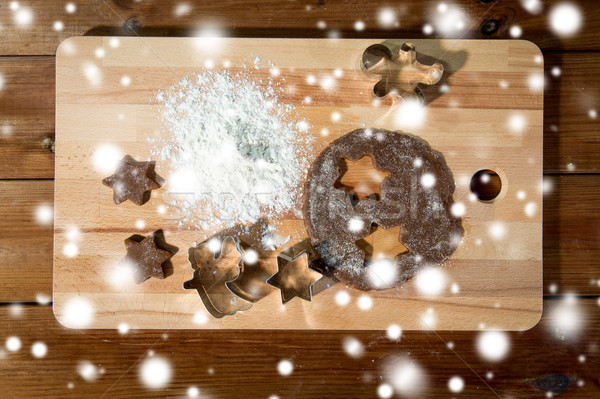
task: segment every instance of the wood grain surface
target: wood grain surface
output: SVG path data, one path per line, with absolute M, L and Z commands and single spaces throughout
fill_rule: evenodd
M 226 0 L 217 4 L 203 1 L 188 2 L 191 6 L 188 12 L 176 13 L 177 0 L 164 0 L 160 2 L 128 0 L 90 0 L 78 5 L 75 13 L 66 13 L 64 1 L 52 0 L 21 5 L 33 11 L 33 21 L 29 27 L 15 24 L 15 14 L 4 4 L 0 20 L 3 26 L 3 40 L 0 44 L 0 55 L 53 55 L 62 40 L 70 36 L 87 34 L 98 35 L 192 36 L 202 29 L 219 29 L 225 36 L 246 37 L 327 37 L 330 31 L 347 38 L 386 37 L 422 38 L 424 24 L 440 25 L 436 2 L 413 0 L 406 0 L 396 6 L 389 4 L 356 0 L 328 1 L 324 0 L 283 2 L 272 0 Z M 522 38 L 536 42 L 543 50 L 600 50 L 599 27 L 600 11 L 595 0 L 579 0 L 577 4 L 585 18 L 585 29 L 581 29 L 577 35 L 557 36 L 548 26 L 548 12 L 562 0 L 546 0 L 540 13 L 530 13 L 524 9 L 520 0 L 454 0 L 451 9 L 460 13 L 465 29 L 447 33 L 450 38 L 478 39 L 499 38 L 510 38 L 509 31 L 513 25 L 522 26 Z M 399 25 L 383 26 L 378 22 L 379 10 L 391 6 L 396 14 Z M 358 19 L 366 24 L 364 30 L 357 32 L 353 26 Z M 56 20 L 63 22 L 64 27 L 60 32 L 53 29 Z M 495 29 L 486 31 L 485 23 L 494 20 Z M 319 29 L 319 21 L 326 21 L 326 29 Z M 438 31 L 430 36 L 438 37 Z
M 305 134 L 315 142 L 307 156 L 310 162 L 328 143 L 359 127 L 403 129 L 390 98 L 373 105 L 373 80 L 365 77 L 358 62 L 366 48 L 383 40 L 332 39 L 224 39 L 211 43 L 182 38 L 119 38 L 115 47 L 109 38 L 79 37 L 63 42 L 57 54 L 57 80 L 54 286 L 53 290 L 54 312 L 65 323 L 65 308 L 75 296 L 92 300 L 97 313 L 91 328 L 107 328 L 124 321 L 139 328 L 221 328 L 384 329 L 396 319 L 407 329 L 422 329 L 424 314 L 436 313 L 436 330 L 472 330 L 483 324 L 506 330 L 527 330 L 538 322 L 541 312 L 542 276 L 542 90 L 530 90 L 528 83 L 532 76 L 542 76 L 541 53 L 535 45 L 526 41 L 414 40 L 420 59 L 440 60 L 445 66 L 444 80 L 452 89 L 446 96 L 424 93 L 428 103 L 425 123 L 407 128 L 443 154 L 457 184 L 453 199 L 466 205 L 463 240 L 452 257 L 441 265 L 447 283 L 439 295 L 424 297 L 419 292 L 416 278 L 397 288 L 368 293 L 373 308 L 363 312 L 355 306 L 336 307 L 336 295 L 343 290 L 355 300 L 366 294 L 340 283 L 322 292 L 309 303 L 298 299 L 281 307 L 280 298 L 273 292 L 256 302 L 250 310 L 199 325 L 191 317 L 204 309 L 196 291 L 182 288 L 182 282 L 191 278 L 187 249 L 195 242 L 202 242 L 221 230 L 210 209 L 197 209 L 193 217 L 208 221 L 208 228 L 181 229 L 172 210 L 166 219 L 156 212 L 157 206 L 172 202 L 169 178 L 175 172 L 168 160 L 157 161 L 156 172 L 168 180 L 146 206 L 114 205 L 111 191 L 99 185 L 103 176 L 93 169 L 92 157 L 100 144 L 110 143 L 136 159 L 146 159 L 152 152 L 148 137 L 170 139 L 168 128 L 157 128 L 158 113 L 151 100 L 154 92 L 164 90 L 182 78 L 198 71 L 209 58 L 217 71 L 227 59 L 235 72 L 258 57 L 267 67 L 251 67 L 253 78 L 260 82 L 269 79 L 271 63 L 280 70 L 281 102 L 294 105 L 298 120 L 304 120 L 311 126 Z M 142 284 L 115 288 L 110 277 L 116 274 L 124 252 L 116 250 L 130 234 L 145 234 L 163 228 L 168 242 L 181 250 L 172 259 L 173 275 L 163 281 L 152 279 Z M 497 201 L 490 203 L 469 200 L 471 175 L 488 167 L 500 174 L 504 184 Z M 278 224 L 277 233 L 292 238 L 281 250 L 307 239 L 304 223 L 290 214 L 266 223 Z M 70 226 L 77 226 L 82 232 L 76 258 L 63 254 Z M 309 75 L 322 79 L 338 67 L 343 73 L 329 91 L 306 82 Z M 277 270 L 275 250 L 260 265 L 266 275 L 273 275 Z M 86 64 L 94 63 L 102 80 L 96 85 L 83 71 Z M 511 131 L 508 125 L 515 114 L 527 121 L 521 131 Z M 346 178 L 360 184 L 369 170 L 360 169 L 357 173 Z M 487 232 L 497 225 L 507 232 L 499 239 Z M 91 61 L 98 47 L 106 53 L 99 62 Z M 118 81 L 127 75 L 132 83 L 125 89 Z M 137 219 L 145 220 L 146 229 L 133 228 Z M 520 190 L 527 194 L 527 202 L 516 197 Z M 453 294 L 449 285 L 458 284 L 460 291 Z M 387 44 L 401 46 L 405 40 L 394 40 Z M 334 112 L 340 113 L 340 121 L 331 120 Z M 325 127 L 330 133 L 324 138 L 319 132 Z M 502 90 L 499 81 L 506 81 L 508 88 Z M 309 105 L 303 103 L 306 95 L 312 98 Z M 335 316 L 328 311 L 334 306 L 337 310 Z M 538 211 L 525 212 L 526 205 Z
M 544 173 L 592 173 L 600 171 L 600 159 L 597 155 L 600 150 L 600 143 L 597 139 L 597 133 L 600 128 L 600 119 L 589 117 L 589 111 L 600 109 L 598 101 L 600 97 L 600 54 L 584 52 L 557 53 L 551 52 L 544 54 L 546 86 L 544 96 Z M 0 141 L 0 150 L 5 161 L 0 166 L 0 179 L 34 178 L 52 178 L 54 174 L 54 159 L 48 147 L 54 137 L 54 57 L 0 57 L 0 68 L 6 79 L 4 95 L 0 97 L 0 113 L 2 124 L 10 127 L 10 133 Z M 551 74 L 554 67 L 560 68 L 561 75 L 556 77 Z
M 600 311 L 595 299 L 582 299 L 576 304 L 581 314 L 577 319 L 586 329 L 585 336 L 565 335 L 557 316 L 565 299 L 544 301 L 544 316 L 541 323 L 531 330 L 519 333 L 508 333 L 510 352 L 502 362 L 490 362 L 482 359 L 477 350 L 477 332 L 404 332 L 400 340 L 389 340 L 384 332 L 346 331 L 314 331 L 224 330 L 202 331 L 166 330 L 131 330 L 127 335 L 120 335 L 114 330 L 68 330 L 56 322 L 49 306 L 24 306 L 20 317 L 10 316 L 14 309 L 0 308 L 0 337 L 14 335 L 22 338 L 23 348 L 17 353 L 7 353 L 3 361 L 3 375 L 12 377 L 3 380 L 2 387 L 10 396 L 78 398 L 85 397 L 119 398 L 140 397 L 185 397 L 188 387 L 197 386 L 204 398 L 267 398 L 274 393 L 282 398 L 377 398 L 377 386 L 389 381 L 388 373 L 397 359 L 408 356 L 425 375 L 423 397 L 448 397 L 447 381 L 453 376 L 464 378 L 465 388 L 458 397 L 477 398 L 507 397 L 526 398 L 543 397 L 548 390 L 565 398 L 591 398 L 598 393 L 596 358 L 597 354 L 591 346 L 600 339 L 598 321 Z M 172 380 L 164 390 L 145 389 L 139 378 L 141 364 L 152 350 L 155 357 L 167 358 L 172 369 Z M 355 338 L 365 346 L 362 356 L 353 359 L 343 350 L 343 341 L 349 337 Z M 88 382 L 77 374 L 78 363 L 90 361 L 99 373 L 96 381 Z M 48 345 L 48 355 L 42 359 L 34 359 L 29 352 L 32 343 L 42 340 Z M 294 365 L 294 373 L 283 378 L 277 371 L 278 362 L 290 358 Z M 579 358 L 582 354 L 588 358 L 581 363 Z
M 5 78 L 4 91 L 0 93 L 0 124 L 15 123 L 12 142 L 0 136 L 0 179 L 17 179 L 1 182 L 0 201 L 0 299 L 5 305 L 0 310 L 0 340 L 17 334 L 24 344 L 16 354 L 2 351 L 0 387 L 5 397 L 99 397 L 116 382 L 104 397 L 184 397 L 189 386 L 199 386 L 202 396 L 215 398 L 280 396 L 301 398 L 330 397 L 378 397 L 376 389 L 381 381 L 381 360 L 407 353 L 425 368 L 430 383 L 427 397 L 449 397 L 448 379 L 457 374 L 465 379 L 466 387 L 459 397 L 480 398 L 495 397 L 458 357 L 445 356 L 445 346 L 431 344 L 429 333 L 407 332 L 400 344 L 387 342 L 383 334 L 351 333 L 366 345 L 366 355 L 357 360 L 342 353 L 340 332 L 301 333 L 261 331 L 251 337 L 235 332 L 169 332 L 166 342 L 161 339 L 162 331 L 132 332 L 125 337 L 113 330 L 96 330 L 87 334 L 62 328 L 53 317 L 50 307 L 24 306 L 21 318 L 10 316 L 17 309 L 9 302 L 34 302 L 36 293 L 51 293 L 52 226 L 38 226 L 33 215 L 39 203 L 52 203 L 53 181 L 17 180 L 53 177 L 53 156 L 42 147 L 42 140 L 53 133 L 53 57 L 35 57 L 41 55 L 53 56 L 61 39 L 78 34 L 135 34 L 166 35 L 189 35 L 209 26 L 209 19 L 216 17 L 228 35 L 275 37 L 322 37 L 329 32 L 317 29 L 317 21 L 325 21 L 329 29 L 341 29 L 341 37 L 396 37 L 423 38 L 422 26 L 430 21 L 439 1 L 404 1 L 394 9 L 417 12 L 402 14 L 400 27 L 386 30 L 377 25 L 376 11 L 391 4 L 382 2 L 332 1 L 293 2 L 259 1 L 190 2 L 193 10 L 186 16 L 174 17 L 175 2 L 137 2 L 133 0 L 77 2 L 77 12 L 66 14 L 64 1 L 49 0 L 42 2 L 18 2 L 34 9 L 34 22 L 29 28 L 15 27 L 8 1 L 0 6 L 3 39 L 0 43 L 1 55 L 30 55 L 34 57 L 0 57 L 0 72 Z M 546 77 L 544 125 L 544 169 L 555 188 L 544 197 L 544 286 L 546 298 L 569 293 L 584 297 L 585 324 L 574 339 L 556 340 L 548 309 L 557 299 L 544 301 L 545 314 L 537 328 L 523 333 L 511 333 L 511 356 L 499 364 L 484 363 L 475 351 L 476 334 L 443 332 L 442 338 L 454 341 L 456 350 L 477 373 L 495 372 L 489 385 L 504 398 L 540 398 L 553 391 L 554 397 L 583 398 L 600 396 L 596 370 L 599 315 L 597 310 L 598 248 L 598 176 L 580 173 L 598 173 L 598 119 L 589 118 L 589 109 L 598 109 L 598 9 L 596 0 L 573 1 L 584 11 L 583 28 L 578 34 L 564 38 L 557 37 L 548 30 L 548 10 L 560 0 L 544 1 L 544 11 L 536 16 L 525 11 L 518 0 L 502 0 L 484 4 L 476 0 L 455 1 L 461 9 L 485 22 L 485 11 L 499 19 L 499 29 L 492 37 L 508 38 L 508 28 L 516 23 L 523 27 L 523 38 L 534 41 L 544 50 Z M 176 368 L 168 393 L 144 389 L 137 377 L 139 365 L 133 363 L 156 342 L 161 345 L 158 355 L 165 355 Z M 77 363 L 86 359 L 107 370 L 104 376 L 94 383 L 85 382 L 77 373 Z M 291 377 L 283 378 L 276 373 L 276 363 L 284 357 L 299 359 Z M 30 345 L 37 340 L 48 343 L 48 357 L 35 360 L 30 354 Z M 366 32 L 354 32 L 353 25 L 358 18 L 366 22 Z M 59 19 L 64 22 L 63 32 L 55 32 L 52 24 Z M 554 65 L 562 68 L 559 79 L 550 74 Z M 472 28 L 472 34 L 481 39 L 480 29 Z M 37 114 L 36 123 L 24 120 Z M 588 358 L 582 363 L 578 358 L 581 353 Z M 24 99 L 16 107 L 14 97 Z M 548 290 L 556 282 L 557 290 Z M 132 365 L 130 372 L 119 378 Z

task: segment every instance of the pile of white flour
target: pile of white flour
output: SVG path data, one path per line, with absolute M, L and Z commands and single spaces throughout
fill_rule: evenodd
M 205 229 L 225 228 L 253 223 L 260 218 L 274 218 L 295 207 L 299 198 L 302 183 L 307 171 L 307 157 L 310 145 L 308 135 L 302 133 L 308 129 L 308 124 L 296 118 L 293 106 L 281 103 L 278 98 L 283 92 L 282 88 L 271 80 L 262 81 L 255 78 L 247 71 L 235 72 L 205 70 L 199 74 L 185 78 L 168 90 L 158 92 L 156 96 L 164 126 L 168 129 L 168 138 L 155 141 L 154 154 L 171 165 L 171 172 L 167 179 L 168 187 L 180 217 L 180 224 Z

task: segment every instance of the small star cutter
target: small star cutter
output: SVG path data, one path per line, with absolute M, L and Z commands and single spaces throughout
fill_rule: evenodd
M 220 240 L 218 251 L 212 251 L 209 247 L 209 243 L 214 239 L 220 239 L 217 237 L 213 237 L 189 249 L 188 254 L 188 259 L 194 271 L 193 279 L 183 282 L 183 289 L 196 289 L 199 295 L 208 312 L 215 318 L 221 318 L 227 315 L 232 315 L 240 311 L 244 311 L 250 309 L 253 303 L 244 299 L 237 295 L 230 289 L 230 285 L 243 274 L 243 259 L 244 253 L 238 238 L 233 236 L 227 236 Z M 203 253 L 202 256 L 211 255 L 208 259 L 212 258 L 213 261 L 219 261 L 224 255 L 224 249 L 230 241 L 233 245 L 235 251 L 239 254 L 239 259 L 233 268 L 237 268 L 238 271 L 235 277 L 227 279 L 219 279 L 210 285 L 203 282 L 207 275 L 212 275 L 216 276 L 220 268 L 218 262 L 210 268 L 211 263 L 200 264 L 196 258 L 194 252 L 200 249 Z M 206 272 L 206 275 L 200 272 Z
M 429 66 L 418 61 L 414 44 L 407 42 L 399 46 L 384 41 L 384 43 L 371 45 L 363 52 L 361 66 L 362 72 L 369 77 L 379 79 L 373 89 L 373 93 L 378 99 L 389 95 L 403 99 L 416 98 L 422 103 L 426 100 L 418 84 L 433 85 L 439 82 L 444 72 L 443 64 L 436 62 Z
M 312 297 L 325 288 L 327 288 L 332 284 L 328 281 L 325 287 L 321 282 L 327 279 L 322 272 L 312 261 L 309 250 L 306 246 L 305 241 L 300 244 L 290 248 L 276 256 L 276 260 L 278 271 L 274 274 L 266 281 L 268 284 L 280 289 L 281 292 L 282 304 L 285 304 L 295 297 L 298 297 L 307 301 L 312 301 Z M 321 274 L 321 277 L 305 281 L 301 281 L 300 288 L 295 284 L 286 284 L 285 277 L 289 279 L 290 275 L 286 271 L 286 267 L 300 260 L 301 258 L 305 258 L 306 266 L 303 270 L 315 272 Z M 314 288 L 320 286 L 318 290 Z

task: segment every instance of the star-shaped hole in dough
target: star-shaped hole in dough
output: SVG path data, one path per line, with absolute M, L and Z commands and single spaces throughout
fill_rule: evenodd
M 189 260 L 194 271 L 194 275 L 191 280 L 184 282 L 183 287 L 187 289 L 196 289 L 206 308 L 214 317 L 219 318 L 228 315 L 232 315 L 239 311 L 247 310 L 252 306 L 252 302 L 245 300 L 231 291 L 228 285 L 239 277 L 242 273 L 242 265 L 243 251 L 237 238 L 229 236 L 222 240 L 216 237 L 212 238 L 189 250 Z
M 158 248 L 156 241 L 155 233 L 151 234 L 139 241 L 135 240 L 133 236 L 124 241 L 127 253 L 123 261 L 133 268 L 133 274 L 135 282 L 139 284 L 152 277 L 160 279 L 165 279 L 165 272 L 162 265 L 173 256 L 173 252 Z
M 381 194 L 381 183 L 389 176 L 389 172 L 375 168 L 372 157 L 367 154 L 354 162 L 343 158 L 339 163 L 340 175 L 333 187 L 346 191 L 350 195 L 352 203 L 354 204 L 368 197 L 379 201 Z
M 355 242 L 365 253 L 365 265 L 369 265 L 372 261 L 382 259 L 388 259 L 392 260 L 398 255 L 409 252 L 409 248 L 404 245 L 400 240 L 401 232 L 401 226 L 397 226 L 386 230 L 374 223 L 371 228 L 371 233 L 366 237 Z
M 160 184 L 155 181 L 155 174 L 154 170 L 155 164 L 153 161 L 145 161 L 139 162 L 129 156 L 125 156 L 120 162 L 114 174 L 102 180 L 103 184 L 113 189 L 114 192 L 113 197 L 115 204 L 120 204 L 128 199 L 138 205 L 142 205 L 150 199 L 150 191 L 159 188 Z
M 362 61 L 363 70 L 367 76 L 379 79 L 372 92 L 378 97 L 384 97 L 390 94 L 406 99 L 416 97 L 423 102 L 424 96 L 418 85 L 420 84 L 431 85 L 438 83 L 443 75 L 444 69 L 443 65 L 437 62 L 432 65 L 426 65 L 418 61 L 414 44 L 405 42 L 400 48 L 393 49 L 383 44 L 376 44 L 367 48 L 363 54 Z
M 307 301 L 311 301 L 313 295 L 312 286 L 322 278 L 322 274 L 311 267 L 307 253 L 304 251 L 299 254 L 294 254 L 290 255 L 282 253 L 277 256 L 277 260 L 278 272 L 268 279 L 267 283 L 280 289 L 281 293 L 282 303 L 285 304 L 295 297 L 301 298 Z

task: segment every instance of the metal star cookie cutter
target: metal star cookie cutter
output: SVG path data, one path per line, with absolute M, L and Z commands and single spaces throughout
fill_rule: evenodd
M 278 271 L 269 278 L 266 282 L 274 287 L 279 288 L 281 292 L 282 304 L 285 304 L 295 297 L 298 297 L 307 301 L 312 301 L 312 297 L 335 283 L 335 280 L 325 275 L 325 271 L 315 258 L 309 240 L 305 240 L 278 254 L 276 258 Z M 304 277 L 298 273 L 299 269 L 294 270 L 290 270 L 290 265 L 295 264 L 302 256 L 306 259 L 300 272 L 304 272 Z M 316 279 L 307 276 L 306 270 L 318 273 L 322 276 Z
M 244 311 L 252 307 L 253 303 L 242 298 L 231 291 L 229 285 L 237 279 L 243 272 L 242 267 L 243 252 L 238 238 L 231 236 L 226 236 L 223 240 L 217 243 L 211 240 L 219 240 L 214 237 L 196 246 L 190 248 L 188 252 L 188 259 L 194 271 L 193 279 L 183 282 L 183 289 L 196 289 L 206 308 L 212 316 L 218 318 L 234 314 L 239 311 Z M 218 250 L 214 251 L 211 247 L 218 245 Z M 223 265 L 227 260 L 231 260 L 229 265 Z M 232 258 L 236 260 L 231 262 Z
M 431 65 L 427 65 L 418 61 L 414 44 L 407 42 L 399 46 L 387 41 L 386 42 L 369 46 L 363 53 L 361 61 L 361 68 L 368 77 L 380 79 L 373 88 L 373 93 L 376 97 L 381 98 L 390 95 L 396 96 L 406 100 L 410 98 L 415 98 L 424 103 L 424 96 L 418 84 L 433 85 L 439 82 L 444 72 L 444 67 L 440 62 L 436 62 Z

